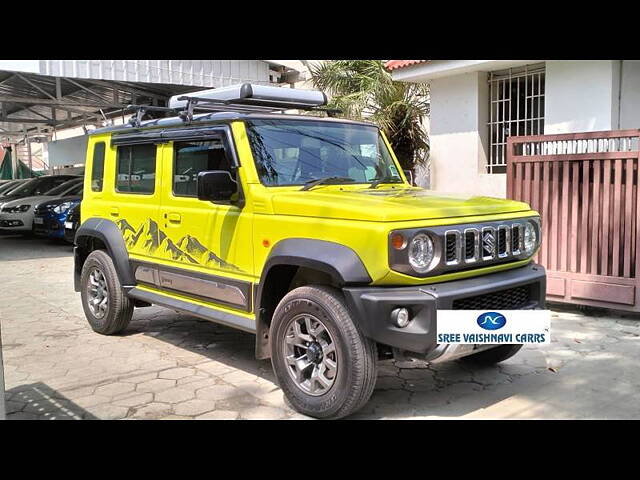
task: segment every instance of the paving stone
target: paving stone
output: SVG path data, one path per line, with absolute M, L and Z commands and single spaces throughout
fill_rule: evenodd
M 191 368 L 184 368 L 178 367 L 159 372 L 158 377 L 162 379 L 169 379 L 176 380 L 184 378 L 195 374 L 195 370 Z
M 232 398 L 244 395 L 247 395 L 244 391 L 235 387 L 227 385 L 213 385 L 197 390 L 196 395 L 197 398 L 203 400 L 210 400 L 214 401 Z
M 162 418 L 172 414 L 174 410 L 170 404 L 153 402 L 142 406 L 132 409 L 132 413 L 130 413 L 129 418 L 138 419 L 144 419 L 149 420 Z
M 159 392 L 171 388 L 175 386 L 175 380 L 163 379 L 157 379 L 149 380 L 138 384 L 135 391 L 142 392 Z
M 112 404 L 124 407 L 135 407 L 146 404 L 152 402 L 153 398 L 153 393 L 136 393 L 123 396 L 119 398 L 117 397 L 112 400 Z
M 179 415 L 192 416 L 196 416 L 201 415 L 207 412 L 214 410 L 216 405 L 215 402 L 209 400 L 193 399 L 175 405 L 174 410 L 175 414 Z
M 119 382 L 115 382 L 97 387 L 94 392 L 96 395 L 100 395 L 112 397 L 132 392 L 135 390 L 135 386 L 129 383 Z
M 116 419 L 121 419 L 126 417 L 129 408 L 111 404 L 101 404 L 95 406 L 88 409 L 90 413 L 99 419 L 105 420 Z
M 259 406 L 240 411 L 240 418 L 249 420 L 264 419 L 280 419 L 285 417 L 286 413 L 284 410 L 272 407 L 264 406 Z
M 172 404 L 182 402 L 194 398 L 194 392 L 189 390 L 178 388 L 172 388 L 155 394 L 155 400 L 159 402 L 168 403 Z
M 223 410 L 218 411 L 212 411 L 202 415 L 196 417 L 197 420 L 233 420 L 239 418 L 239 412 L 233 411 Z

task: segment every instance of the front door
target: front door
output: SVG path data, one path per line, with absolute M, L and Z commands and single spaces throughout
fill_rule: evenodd
M 160 282 L 163 287 L 191 296 L 199 300 L 247 311 L 251 311 L 251 287 L 253 268 L 251 237 L 251 218 L 239 206 L 198 200 L 197 195 L 197 176 L 199 172 L 210 170 L 228 170 L 235 178 L 235 168 L 223 130 L 218 136 L 214 134 L 202 140 L 169 142 L 163 148 L 163 180 L 159 222 L 161 241 L 156 254 L 159 263 L 167 268 L 160 268 Z

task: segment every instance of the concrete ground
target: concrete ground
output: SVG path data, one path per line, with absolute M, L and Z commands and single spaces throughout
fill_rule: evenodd
M 253 355 L 253 336 L 158 307 L 137 309 L 129 327 L 121 336 L 105 337 L 93 332 L 85 320 L 78 296 L 72 286 L 72 252 L 69 246 L 36 239 L 0 235 L 0 316 L 6 387 L 7 419 L 306 419 L 288 408 L 274 379 L 269 361 L 256 361 Z M 519 354 L 497 367 L 473 369 L 455 362 L 430 367 L 422 363 L 381 362 L 376 390 L 367 406 L 351 418 L 405 418 L 604 419 L 640 418 L 640 321 L 630 316 L 605 314 L 595 317 L 568 310 L 554 310 L 552 324 L 552 344 L 542 347 L 525 347 Z

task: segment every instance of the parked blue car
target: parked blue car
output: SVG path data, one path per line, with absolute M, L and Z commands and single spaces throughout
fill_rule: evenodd
M 39 236 L 44 236 L 55 239 L 65 239 L 65 225 L 69 212 L 77 205 L 81 202 L 82 186 L 80 185 L 78 194 L 49 200 L 35 206 L 34 211 L 33 233 Z

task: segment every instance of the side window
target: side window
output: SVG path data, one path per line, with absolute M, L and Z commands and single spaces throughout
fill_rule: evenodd
M 153 194 L 155 190 L 156 150 L 156 145 L 150 144 L 142 144 L 144 145 L 121 146 L 117 148 L 116 169 L 116 191 L 123 193 Z
M 105 142 L 99 142 L 94 145 L 91 173 L 91 190 L 95 192 L 101 192 L 103 187 L 104 168 L 105 150 Z
M 231 162 L 227 155 L 221 138 L 202 141 L 174 142 L 173 182 L 173 192 L 175 196 L 197 197 L 197 192 L 196 181 L 198 173 L 202 171 L 213 170 L 222 170 L 231 171 Z

